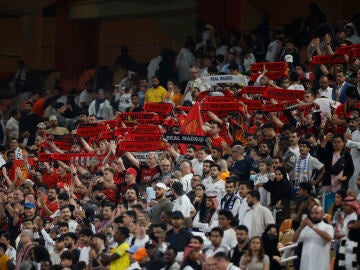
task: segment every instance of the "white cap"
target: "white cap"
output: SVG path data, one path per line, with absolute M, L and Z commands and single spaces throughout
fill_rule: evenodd
M 288 62 L 293 63 L 293 56 L 289 54 L 287 54 L 286 56 L 285 54 L 284 60 L 285 58 L 285 62 L 290 63 Z
M 157 182 L 156 187 L 161 188 L 167 190 L 167 188 L 165 184 L 163 183 L 158 183 Z

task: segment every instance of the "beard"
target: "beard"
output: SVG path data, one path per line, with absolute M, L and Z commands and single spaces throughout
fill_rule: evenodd
M 313 224 L 317 224 L 321 222 L 322 220 L 323 219 L 311 218 L 311 220 Z
M 251 202 L 247 201 L 247 203 L 250 208 L 254 205 L 253 202 Z

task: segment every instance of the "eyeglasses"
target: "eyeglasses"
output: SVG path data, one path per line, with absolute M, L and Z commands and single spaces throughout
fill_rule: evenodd
M 195 191 L 203 191 L 203 189 L 201 188 L 196 188 Z

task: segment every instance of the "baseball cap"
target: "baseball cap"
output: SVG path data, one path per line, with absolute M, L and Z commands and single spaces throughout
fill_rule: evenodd
M 284 58 L 285 62 L 290 63 L 288 62 L 292 63 L 293 61 L 293 56 L 289 54 L 287 54 L 287 56 L 286 54 Z
M 159 188 L 167 190 L 167 188 L 165 184 L 163 183 L 157 183 L 155 186 Z
M 34 203 L 32 202 L 26 202 L 24 206 L 24 208 L 30 208 L 28 209 L 36 208 Z
M 137 261 L 141 261 L 143 259 L 147 256 L 147 253 L 145 248 L 139 248 L 133 255 L 133 259 Z
M 60 235 L 53 240 L 57 241 L 61 242 L 64 241 L 64 236 Z
M 41 122 L 37 124 L 37 128 L 41 129 L 45 129 L 46 127 L 46 125 L 42 122 Z
M 126 173 L 130 174 L 134 174 L 132 175 L 137 176 L 137 171 L 133 168 L 128 168 L 127 170 L 126 168 Z

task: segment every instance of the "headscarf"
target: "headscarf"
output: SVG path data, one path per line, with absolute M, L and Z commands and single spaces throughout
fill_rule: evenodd
M 183 259 L 181 263 L 181 268 L 179 269 L 183 269 L 186 265 L 186 264 L 190 264 L 190 262 L 188 262 L 188 259 L 190 252 L 196 249 L 200 249 L 200 246 L 199 245 L 194 243 L 190 243 L 186 248 L 185 246 L 183 257 Z

